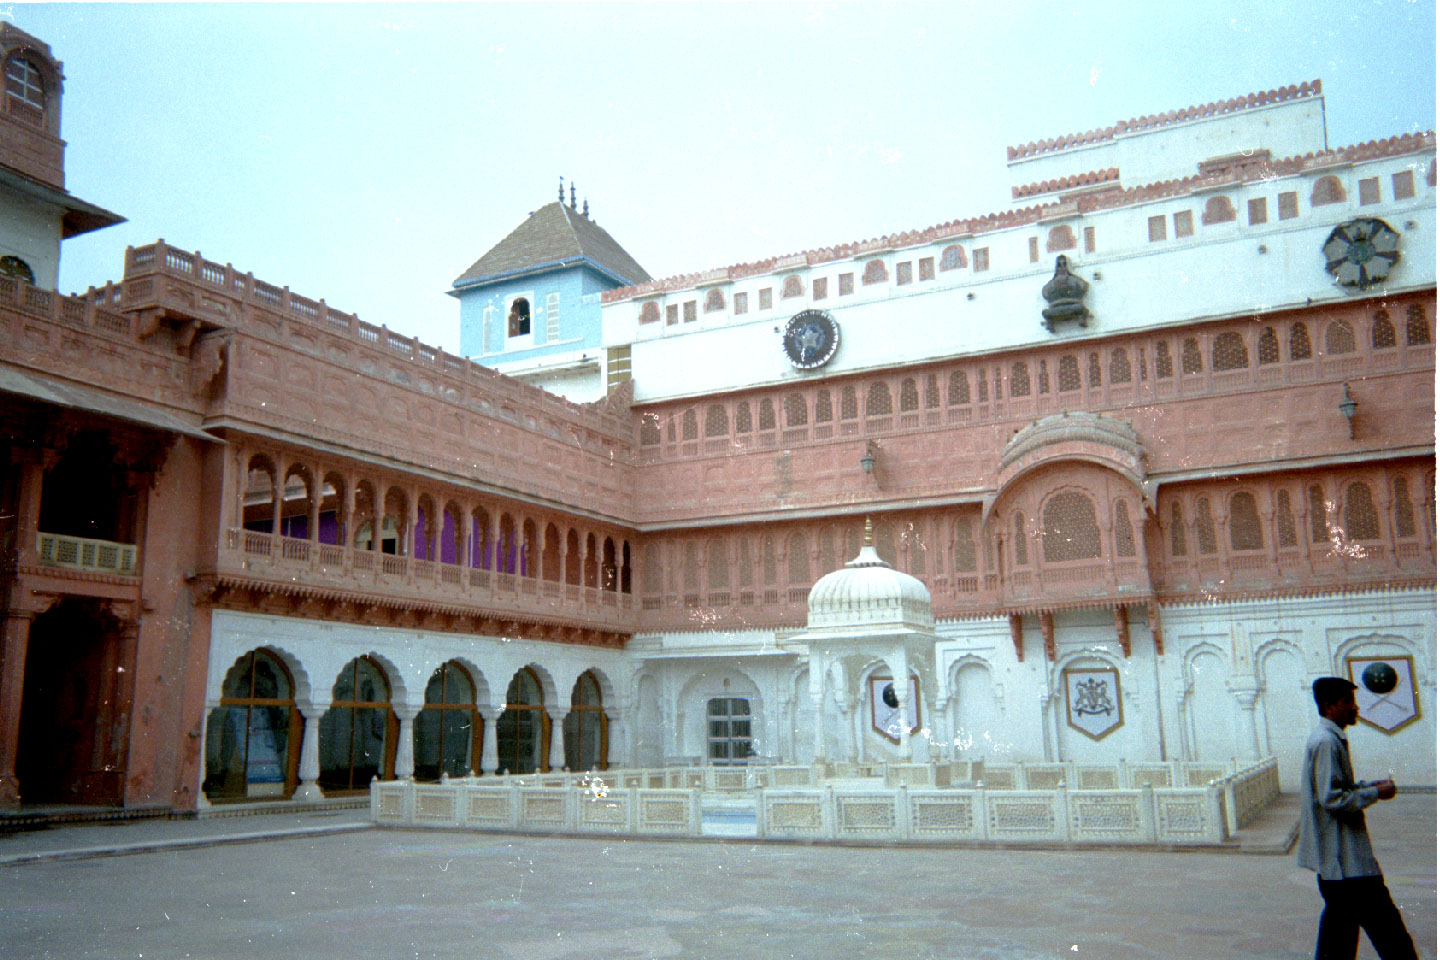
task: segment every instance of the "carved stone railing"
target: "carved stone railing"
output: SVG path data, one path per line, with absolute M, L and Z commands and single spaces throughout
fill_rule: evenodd
M 95 572 L 128 575 L 137 573 L 137 545 L 83 538 L 42 532 L 37 534 L 37 552 L 40 565 Z

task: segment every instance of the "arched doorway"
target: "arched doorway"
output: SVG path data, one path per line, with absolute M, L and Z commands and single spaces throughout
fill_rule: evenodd
M 483 721 L 476 709 L 475 684 L 467 670 L 457 662 L 450 660 L 432 674 L 426 689 L 425 706 L 414 722 L 414 780 L 439 780 L 443 774 L 452 777 L 463 777 L 480 768 L 479 750 L 482 743 Z
M 549 760 L 550 718 L 544 713 L 543 690 L 536 674 L 531 668 L 526 667 L 519 670 L 510 683 L 505 700 L 506 707 L 498 719 L 496 728 L 498 760 L 497 773 L 525 774 L 547 769 Z
M 246 653 L 235 662 L 223 681 L 220 704 L 210 713 L 207 724 L 205 778 L 201 788 L 211 801 L 288 797 L 295 788 L 302 720 L 294 702 L 294 683 L 287 668 L 277 656 L 262 649 Z
M 330 792 L 365 790 L 373 778 L 392 779 L 398 722 L 390 703 L 390 687 L 380 666 L 367 656 L 354 659 L 341 670 L 332 691 L 332 703 L 320 722 L 320 762 L 319 787 Z
M 594 673 L 588 670 L 578 678 L 571 694 L 571 709 L 564 722 L 565 768 L 572 771 L 608 770 L 608 719 L 603 708 L 601 687 Z

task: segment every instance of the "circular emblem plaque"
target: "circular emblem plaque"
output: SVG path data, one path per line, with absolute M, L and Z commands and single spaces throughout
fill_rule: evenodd
M 838 348 L 840 336 L 838 324 L 828 313 L 818 310 L 805 310 L 789 319 L 783 334 L 783 348 L 791 364 L 798 369 L 813 369 L 821 367 L 831 360 Z
M 1326 268 L 1341 286 L 1362 288 L 1384 280 L 1399 257 L 1399 234 L 1381 219 L 1361 218 L 1341 224 L 1332 231 L 1322 248 L 1326 263 Z

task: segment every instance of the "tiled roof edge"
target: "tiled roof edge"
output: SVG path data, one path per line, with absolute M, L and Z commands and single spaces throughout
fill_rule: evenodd
M 1012 187 L 1012 198 L 1017 200 L 1043 194 L 1119 181 L 1119 170 L 1114 166 L 1106 169 L 1071 175 L 1066 177 L 1033 183 L 1022 186 Z
M 1075 133 L 1007 148 L 1007 161 L 1015 160 L 1111 140 L 1117 135 L 1137 132 L 1278 103 L 1322 95 L 1322 84 L 1320 78 L 1306 83 L 1288 86 L 1157 114 L 1147 115 L 1127 121 L 1122 120 L 1108 127 L 1081 133 Z
M 602 292 L 602 303 L 610 303 L 691 288 L 725 274 L 731 281 L 769 272 L 791 265 L 812 265 L 852 258 L 866 253 L 885 251 L 1037 222 L 1068 205 L 1074 205 L 1081 214 L 1189 192 L 1230 182 L 1239 183 L 1295 174 L 1312 168 L 1406 154 L 1436 147 L 1435 130 L 1430 130 L 1272 161 L 1237 165 L 1227 171 L 1112 190 L 1062 201 L 1054 200 L 1038 205 L 952 221 L 923 229 L 761 260 L 700 272 L 680 275 Z

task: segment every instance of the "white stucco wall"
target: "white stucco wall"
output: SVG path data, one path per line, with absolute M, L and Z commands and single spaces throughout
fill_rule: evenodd
M 36 286 L 54 290 L 58 281 L 58 274 L 63 210 L 0 186 L 0 256 L 17 256 L 26 262 L 34 272 Z

